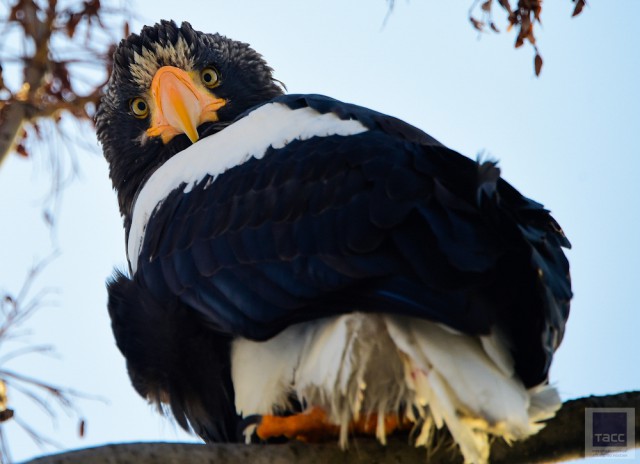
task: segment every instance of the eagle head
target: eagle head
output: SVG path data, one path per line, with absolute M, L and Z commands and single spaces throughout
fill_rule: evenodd
M 183 150 L 203 136 L 219 131 L 248 109 L 265 102 L 283 93 L 281 85 L 272 75 L 272 70 L 261 56 L 246 43 L 232 40 L 218 34 L 208 34 L 195 30 L 185 21 L 179 27 L 174 21 L 162 21 L 156 25 L 144 27 L 140 34 L 133 34 L 121 41 L 114 54 L 112 74 L 96 116 L 97 134 L 110 168 L 110 176 L 118 195 L 120 211 L 127 223 L 131 215 L 131 209 L 138 189 L 151 174 L 170 157 Z

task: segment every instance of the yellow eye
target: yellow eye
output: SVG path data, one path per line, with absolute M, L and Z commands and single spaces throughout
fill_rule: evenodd
M 141 97 L 137 97 L 130 100 L 130 108 L 133 115 L 137 118 L 141 119 L 147 117 L 149 113 L 149 107 L 145 100 Z
M 213 88 L 219 85 L 219 74 L 215 69 L 211 67 L 207 67 L 201 71 L 201 77 L 202 81 L 207 88 Z

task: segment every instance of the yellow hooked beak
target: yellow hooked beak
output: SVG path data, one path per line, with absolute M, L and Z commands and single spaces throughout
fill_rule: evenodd
M 217 111 L 227 102 L 215 96 L 196 79 L 189 73 L 172 66 L 164 66 L 159 69 L 154 76 L 151 86 L 151 100 L 150 104 L 151 116 L 151 126 L 146 132 L 148 136 L 155 137 L 160 136 L 163 143 L 167 143 L 175 136 L 184 133 L 194 144 L 199 138 L 197 127 L 203 123 L 218 121 Z

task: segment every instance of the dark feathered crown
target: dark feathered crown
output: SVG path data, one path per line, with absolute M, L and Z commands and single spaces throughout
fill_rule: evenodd
M 139 34 L 132 34 L 121 41 L 114 54 L 113 70 L 107 88 L 96 115 L 97 134 L 110 167 L 110 173 L 115 187 L 118 191 L 122 215 L 128 215 L 137 188 L 152 171 L 174 154 L 188 146 L 188 138 L 177 138 L 165 147 L 157 141 L 143 143 L 148 124 L 145 120 L 131 118 L 129 106 L 131 99 L 148 94 L 154 75 L 162 66 L 174 66 L 188 72 L 213 66 L 221 75 L 220 84 L 215 90 L 217 97 L 226 100 L 227 104 L 219 112 L 218 130 L 229 124 L 240 114 L 252 107 L 282 94 L 282 88 L 272 75 L 272 71 L 262 56 L 245 43 L 233 40 L 218 34 L 209 34 L 195 30 L 187 21 L 178 26 L 174 21 L 163 20 L 153 26 L 145 26 Z

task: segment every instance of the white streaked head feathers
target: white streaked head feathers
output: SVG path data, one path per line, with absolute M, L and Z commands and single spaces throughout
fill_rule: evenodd
M 194 69 L 195 64 L 194 60 L 193 45 L 190 46 L 182 36 L 179 36 L 175 44 L 169 42 L 165 43 L 156 43 L 152 44 L 153 50 L 143 47 L 140 53 L 134 53 L 134 59 L 130 66 L 130 71 L 134 81 L 138 85 L 142 88 L 150 88 L 153 77 L 158 69 L 163 66 L 168 64 L 182 69 L 188 72 Z

